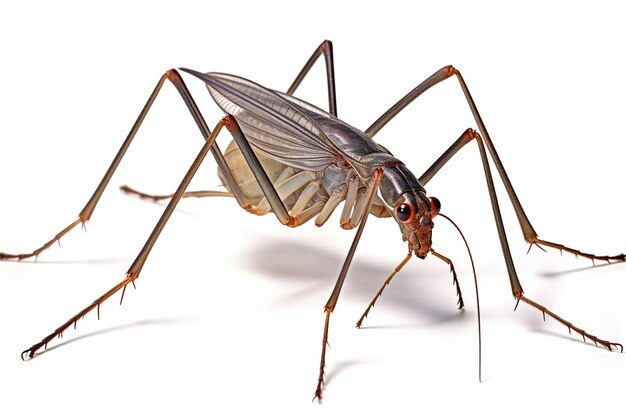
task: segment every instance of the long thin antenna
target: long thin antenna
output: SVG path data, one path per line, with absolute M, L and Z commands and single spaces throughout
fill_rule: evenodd
M 461 236 L 464 242 L 468 252 L 472 268 L 474 278 L 476 298 L 477 310 L 478 331 L 479 357 L 479 382 L 482 382 L 482 344 L 481 321 L 480 308 L 478 288 L 477 276 L 473 259 L 468 243 L 460 229 L 452 219 L 445 215 L 440 212 L 437 215 L 442 217 L 449 221 L 456 229 Z

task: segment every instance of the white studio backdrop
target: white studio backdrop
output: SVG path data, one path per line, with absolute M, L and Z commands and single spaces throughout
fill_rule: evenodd
M 376 305 L 362 330 L 353 325 L 381 283 L 406 253 L 398 229 L 390 219 L 370 219 L 331 323 L 326 387 L 322 404 L 312 403 L 323 327 L 323 309 L 354 234 L 339 229 L 337 214 L 321 229 L 308 224 L 296 229 L 283 228 L 272 215 L 258 218 L 242 211 L 232 199 L 183 200 L 157 243 L 133 291 L 127 291 L 121 308 L 117 296 L 102 306 L 100 322 L 92 313 L 34 360 L 22 363 L 18 355 L 120 280 L 142 246 L 164 207 L 122 195 L 117 188 L 124 183 L 151 193 L 172 193 L 202 144 L 197 129 L 174 89 L 166 85 L 86 229 L 73 232 L 36 262 L 0 262 L 0 322 L 4 331 L 0 348 L 0 414 L 14 416 L 50 412 L 68 415 L 321 415 L 393 413 L 403 415 L 597 413 L 621 411 L 625 356 L 587 345 L 561 325 L 522 304 L 515 311 L 477 150 L 472 144 L 457 155 L 426 188 L 466 233 L 478 272 L 483 320 L 483 382 L 479 384 L 475 302 L 470 264 L 461 239 L 447 223 L 437 222 L 433 239 L 436 249 L 455 261 L 467 308 L 459 313 L 448 267 L 437 259 L 411 260 Z M 101 8 L 78 2 L 26 2 L 0 6 L 2 80 L 0 103 L 0 251 L 29 251 L 73 221 L 100 179 L 163 71 L 177 66 L 239 74 L 271 88 L 285 90 L 316 47 L 326 38 L 334 42 L 339 116 L 363 130 L 404 94 L 443 65 L 452 64 L 462 71 L 526 212 L 541 237 L 588 251 L 613 254 L 626 251 L 624 208 L 625 101 L 623 7 L 612 3 L 536 2 L 502 5 L 450 3 L 436 7 L 429 2 L 341 5 L 319 2 L 299 8 L 290 3 L 256 2 L 153 2 L 150 6 L 109 3 Z M 626 265 L 599 266 L 553 251 L 528 250 L 500 182 L 496 180 L 512 252 L 525 293 L 594 335 L 626 343 L 625 319 Z M 419 176 L 467 127 L 476 127 L 457 83 L 453 78 L 431 89 L 375 136 Z M 322 65 L 317 65 L 296 95 L 325 108 L 326 94 Z M 184 77 L 211 126 L 222 116 L 198 80 Z M 208 158 L 190 189 L 219 189 L 215 163 Z

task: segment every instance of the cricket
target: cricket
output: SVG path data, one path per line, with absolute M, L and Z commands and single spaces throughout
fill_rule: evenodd
M 134 286 L 153 247 L 181 199 L 189 197 L 232 197 L 243 210 L 256 215 L 274 214 L 282 225 L 294 228 L 311 221 L 318 227 L 322 227 L 336 210 L 340 210 L 339 227 L 348 230 L 355 229 L 354 237 L 324 309 L 324 322 L 321 331 L 321 351 L 313 400 L 321 400 L 324 389 L 326 360 L 331 320 L 368 218 L 372 215 L 394 223 L 407 247 L 404 257 L 386 278 L 355 326 L 360 327 L 385 288 L 413 256 L 423 259 L 431 255 L 450 265 L 460 310 L 465 306 L 452 260 L 437 251 L 432 241 L 433 227 L 439 219 L 451 222 L 464 239 L 471 260 L 471 252 L 459 228 L 442 210 L 442 202 L 425 192 L 427 184 L 465 145 L 475 144 L 478 148 L 497 231 L 515 305 L 524 303 L 557 321 L 589 343 L 614 351 L 623 351 L 623 345 L 591 334 L 525 295 L 518 277 L 507 239 L 494 183 L 493 166 L 503 184 L 518 221 L 525 240 L 529 245 L 565 252 L 594 261 L 625 262 L 626 254 L 598 255 L 539 238 L 520 202 L 461 72 L 453 66 L 446 66 L 438 70 L 403 97 L 363 131 L 350 125 L 338 118 L 334 66 L 333 45 L 328 39 L 317 47 L 286 92 L 269 89 L 242 77 L 216 72 L 204 73 L 185 68 L 171 69 L 162 75 L 108 169 L 76 219 L 48 241 L 30 252 L 22 253 L 0 252 L 0 261 L 17 261 L 38 257 L 66 234 L 89 221 L 99 201 L 163 86 L 168 83 L 176 88 L 205 141 L 174 194 L 150 195 L 126 186 L 121 188 L 125 193 L 147 199 L 167 201 L 163 213 L 122 280 L 24 351 L 20 356 L 26 361 L 34 358 L 52 342 L 89 313 L 95 311 L 99 318 L 101 305 L 117 293 L 121 304 L 128 285 Z M 419 177 L 385 147 L 373 140 L 381 129 L 423 93 L 447 79 L 456 79 L 476 125 L 465 130 Z M 310 70 L 322 56 L 324 61 L 328 96 L 328 111 L 293 96 Z M 181 75 L 205 84 L 210 95 L 225 115 L 211 131 Z M 187 187 L 210 151 L 217 164 L 218 175 L 226 191 L 188 191 Z M 224 127 L 233 139 L 223 152 L 219 147 L 216 139 Z M 479 353 L 480 349 L 480 315 L 479 320 Z

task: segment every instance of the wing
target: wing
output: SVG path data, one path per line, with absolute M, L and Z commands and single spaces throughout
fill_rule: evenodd
M 321 171 L 341 158 L 339 149 L 329 140 L 316 122 L 306 114 L 306 110 L 280 96 L 276 93 L 246 79 L 231 75 L 218 73 L 209 73 L 205 74 L 190 70 L 183 69 L 205 82 L 212 97 L 223 111 L 235 117 L 247 139 L 255 147 L 286 165 L 309 171 Z

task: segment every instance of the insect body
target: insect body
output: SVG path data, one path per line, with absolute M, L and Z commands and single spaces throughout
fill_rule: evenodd
M 367 195 L 371 193 L 372 183 L 376 170 L 382 170 L 379 189 L 382 199 L 376 193 L 369 212 L 379 217 L 389 217 L 391 213 L 388 206 L 403 211 L 395 216 L 404 231 L 403 235 L 410 243 L 419 257 L 424 258 L 430 249 L 431 203 L 415 176 L 387 150 L 373 141 L 362 132 L 328 113 L 303 101 L 265 89 L 244 79 L 224 74 L 205 74 L 201 77 L 207 84 L 212 96 L 225 112 L 234 115 L 247 140 L 261 153 L 260 162 L 292 217 L 298 218 L 297 226 L 316 216 L 315 225 L 322 226 L 340 202 L 345 201 L 341 222 L 343 228 L 350 229 L 358 225 L 365 214 Z M 247 110 L 252 105 L 238 98 L 255 97 L 256 106 L 280 109 L 275 119 L 260 124 L 253 110 Z M 248 195 L 246 203 L 254 205 L 256 214 L 266 214 L 271 209 L 267 200 L 258 188 L 253 195 Z M 226 151 L 226 159 L 231 171 L 234 164 L 241 162 L 242 154 L 232 141 Z M 254 174 L 249 169 L 237 179 L 237 187 L 251 182 Z M 288 124 L 296 117 L 299 125 L 304 125 L 305 131 L 280 127 L 280 123 Z M 230 191 L 231 187 L 220 171 L 223 183 Z M 416 231 L 423 240 L 417 238 Z
M 326 306 L 320 365 L 315 397 L 321 398 L 330 321 L 369 214 L 381 217 L 392 217 L 400 227 L 402 239 L 408 243 L 408 254 L 389 276 L 366 309 L 356 326 L 359 327 L 384 288 L 413 255 L 421 259 L 431 254 L 453 266 L 451 261 L 433 249 L 432 234 L 435 216 L 442 215 L 439 200 L 427 196 L 424 186 L 467 143 L 476 143 L 479 150 L 513 296 L 518 303 L 522 301 L 555 319 L 583 337 L 610 350 L 622 348 L 621 344 L 598 338 L 575 326 L 524 295 L 509 249 L 493 182 L 488 155 L 495 166 L 515 211 L 525 238 L 529 244 L 551 247 L 594 260 L 625 261 L 626 255 L 599 256 L 538 238 L 519 201 L 460 72 L 450 65 L 440 69 L 401 99 L 363 132 L 338 119 L 335 95 L 332 44 L 326 40 L 316 50 L 286 93 L 270 90 L 243 78 L 219 73 L 203 73 L 186 69 L 180 69 L 204 82 L 213 98 L 226 114 L 211 132 L 178 71 L 169 69 L 161 78 L 102 180 L 76 220 L 43 245 L 32 252 L 19 254 L 0 253 L 0 259 L 22 259 L 37 256 L 76 226 L 89 220 L 100 198 L 164 83 L 168 80 L 175 86 L 191 113 L 205 141 L 197 156 L 174 194 L 166 197 L 170 200 L 157 224 L 123 280 L 72 317 L 50 334 L 23 352 L 22 358 L 30 358 L 88 313 L 119 291 L 123 300 L 126 287 L 138 278 L 153 246 L 181 198 L 191 195 L 198 196 L 230 195 L 246 210 L 259 215 L 273 212 L 282 224 L 295 228 L 312 219 L 321 227 L 343 201 L 340 223 L 343 229 L 358 229 Z M 418 178 L 398 159 L 372 139 L 381 128 L 426 90 L 451 77 L 457 78 L 479 130 L 468 129 Z M 329 112 L 294 97 L 293 93 L 321 54 L 325 57 L 329 97 Z M 186 192 L 187 186 L 210 150 L 217 163 L 219 175 L 228 192 Z M 235 139 L 223 153 L 214 141 L 224 126 Z M 463 307 L 463 300 L 454 274 L 459 300 L 459 308 Z

